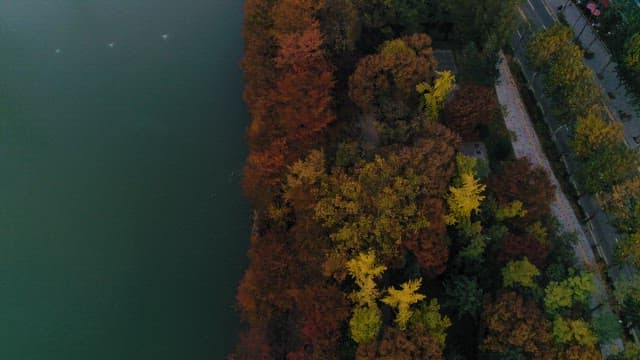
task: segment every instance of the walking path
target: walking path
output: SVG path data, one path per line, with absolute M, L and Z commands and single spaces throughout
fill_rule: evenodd
M 496 86 L 496 91 L 500 104 L 506 108 L 505 121 L 507 128 L 516 136 L 512 141 L 514 152 L 517 158 L 525 157 L 529 159 L 531 163 L 542 168 L 547 174 L 555 188 L 556 195 L 551 207 L 553 215 L 558 218 L 565 231 L 574 232 L 578 235 L 579 241 L 576 247 L 576 252 L 585 264 L 595 264 L 595 258 L 585 234 L 569 202 L 564 194 L 545 154 L 519 93 L 518 87 L 509 69 L 506 59 L 501 54 L 501 60 L 499 65 L 500 77 Z
M 499 66 L 499 79 L 495 88 L 499 102 L 506 110 L 504 117 L 506 126 L 514 135 L 512 142 L 514 153 L 517 158 L 527 157 L 534 166 L 539 166 L 545 171 L 555 188 L 555 198 L 551 205 L 552 214 L 558 219 L 564 231 L 576 233 L 579 241 L 574 247 L 577 256 L 586 267 L 595 264 L 595 258 L 583 228 L 578 220 L 555 175 L 545 154 L 520 95 L 517 85 L 512 75 L 507 62 L 503 54 L 501 54 Z M 606 287 L 603 280 L 598 273 L 594 273 L 596 288 L 590 306 L 594 307 L 600 302 L 604 303 L 604 308 L 608 308 Z M 612 348 L 608 345 L 603 345 L 601 349 L 604 355 L 610 353 Z M 621 339 L 617 339 L 613 342 L 619 347 L 623 346 Z

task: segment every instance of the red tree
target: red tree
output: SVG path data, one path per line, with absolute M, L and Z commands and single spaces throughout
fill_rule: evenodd
M 481 348 L 487 352 L 500 353 L 506 352 L 510 346 L 519 349 L 526 353 L 530 358 L 543 360 L 552 358 L 551 347 L 550 323 L 544 318 L 536 304 L 530 301 L 526 301 L 518 294 L 514 292 L 501 292 L 494 301 L 485 301 L 482 317 L 487 332 Z
M 480 126 L 489 124 L 499 109 L 494 89 L 489 87 L 473 84 L 464 84 L 456 92 L 452 100 L 445 105 L 444 112 L 444 119 L 446 126 L 456 132 L 465 140 L 474 140 L 480 138 L 479 130 Z
M 249 144 L 252 149 L 256 147 L 260 148 L 272 140 L 271 131 L 278 127 L 273 122 L 273 103 L 271 93 L 278 75 L 273 60 L 276 56 L 277 48 L 277 41 L 272 35 L 272 25 L 271 10 L 276 0 L 246 0 L 244 6 L 245 19 L 243 28 L 244 48 L 244 55 L 242 61 L 242 67 L 245 82 L 244 97 L 248 109 L 253 117 L 247 133 Z
M 286 137 L 290 144 L 307 146 L 317 141 L 318 133 L 336 118 L 331 108 L 332 100 L 331 93 L 334 85 L 332 65 L 328 60 L 322 46 L 322 39 L 318 22 L 313 21 L 311 26 L 303 32 L 284 36 L 280 39 L 280 49 L 275 62 L 282 75 L 276 86 L 275 100 L 278 106 L 277 112 L 286 130 Z M 298 158 L 303 154 L 296 154 Z
M 244 166 L 242 183 L 243 189 L 248 198 L 252 200 L 257 207 L 261 208 L 267 204 L 274 194 L 274 189 L 278 186 L 281 181 L 281 176 L 286 168 L 285 156 L 287 152 L 287 145 L 285 139 L 279 139 L 272 142 L 269 146 L 262 150 L 257 150 L 251 151 Z
M 358 63 L 354 73 L 349 80 L 349 95 L 356 105 L 365 113 L 374 113 L 386 121 L 410 117 L 417 107 L 419 97 L 416 91 L 416 84 L 423 82 L 431 82 L 435 67 L 435 59 L 432 54 L 431 39 L 427 34 L 415 34 L 405 37 L 385 42 L 380 52 L 363 58 Z
M 544 170 L 538 167 L 534 167 L 528 159 L 524 158 L 520 158 L 505 164 L 502 174 L 493 174 L 489 181 L 489 185 L 495 194 L 499 206 L 505 206 L 516 200 L 520 200 L 528 213 L 522 218 L 514 218 L 513 222 L 521 225 L 532 223 L 550 214 L 550 204 L 555 198 L 555 189 Z
M 405 332 L 392 327 L 386 327 L 383 337 L 378 344 L 373 342 L 362 344 L 358 347 L 356 359 L 361 360 L 411 360 L 415 359 L 436 360 L 443 359 L 443 350 L 433 338 L 426 330 L 422 324 L 412 324 Z
M 516 235 L 509 232 L 505 234 L 502 240 L 502 247 L 498 259 L 500 263 L 505 264 L 512 260 L 519 260 L 525 257 L 539 269 L 544 269 L 549 249 L 547 245 L 542 243 L 537 239 L 531 235 L 528 234 Z

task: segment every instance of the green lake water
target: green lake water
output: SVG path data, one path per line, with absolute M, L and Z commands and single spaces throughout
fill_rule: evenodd
M 224 359 L 236 341 L 238 322 L 234 309 L 235 288 L 246 264 L 245 254 L 249 236 L 250 212 L 239 187 L 240 173 L 246 153 L 244 133 L 248 118 L 241 99 L 242 81 L 240 72 L 242 0 L 1 0 L 0 5 L 0 359 L 85 360 L 116 359 Z

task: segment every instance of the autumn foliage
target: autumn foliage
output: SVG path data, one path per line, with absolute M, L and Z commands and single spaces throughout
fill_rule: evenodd
M 517 199 L 522 202 L 527 213 L 522 219 L 524 223 L 529 224 L 541 219 L 546 216 L 550 215 L 550 204 L 555 199 L 554 187 L 543 169 L 534 167 L 528 159 L 524 158 L 520 158 L 505 164 L 502 174 L 496 174 L 491 177 L 489 181 L 489 185 L 495 193 L 499 206 L 505 206 Z
M 492 174 L 486 164 L 460 154 L 461 141 L 485 137 L 484 125 L 496 125 L 499 109 L 493 88 L 474 84 L 455 85 L 468 75 L 436 70 L 431 37 L 421 31 L 433 21 L 464 37 L 474 33 L 477 14 L 465 25 L 467 1 L 451 13 L 457 24 L 447 26 L 450 3 L 438 0 L 425 5 L 411 0 L 245 0 L 245 51 L 242 66 L 245 76 L 244 98 L 252 118 L 246 132 L 250 151 L 243 170 L 242 186 L 253 207 L 253 225 L 248 256 L 249 264 L 239 284 L 236 299 L 243 327 L 231 359 L 327 360 L 349 358 L 386 360 L 464 358 L 518 358 L 549 359 L 598 358 L 592 349 L 578 348 L 572 341 L 553 341 L 575 333 L 554 331 L 551 315 L 567 316 L 566 324 L 582 324 L 579 306 L 566 306 L 565 287 L 576 288 L 576 304 L 583 305 L 588 287 L 577 279 L 588 276 L 557 268 L 562 263 L 557 238 L 547 222 L 555 190 L 545 172 L 523 159 L 491 164 Z M 639 186 L 631 181 L 608 199 L 608 207 L 619 209 L 621 221 L 633 222 L 635 198 L 611 204 Z M 490 12 L 480 11 L 485 24 L 501 24 L 500 35 L 509 29 Z M 480 0 L 477 7 L 503 9 L 497 0 Z M 585 143 L 601 143 L 585 130 Z
M 457 133 L 465 140 L 475 140 L 479 139 L 480 133 L 480 127 L 488 125 L 493 119 L 499 109 L 494 89 L 489 87 L 475 84 L 465 84 L 458 89 L 453 97 L 453 99 L 446 104 L 444 110 L 444 124 Z

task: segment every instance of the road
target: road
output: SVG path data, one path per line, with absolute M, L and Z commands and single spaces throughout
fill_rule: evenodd
M 594 196 L 587 194 L 581 194 L 577 201 L 587 216 L 582 227 L 594 254 L 595 254 L 608 265 L 607 272 L 614 279 L 630 279 L 633 270 L 627 265 L 621 266 L 613 264 L 616 244 L 619 235 L 616 229 L 611 225 L 611 221 Z M 551 100 L 544 94 L 541 80 L 529 65 L 524 47 L 529 34 L 521 28 L 512 38 L 512 45 L 516 61 L 520 63 L 523 73 L 543 110 L 545 117 L 545 121 L 553 135 L 553 139 L 562 155 L 562 159 L 570 176 L 570 181 L 576 185 L 575 174 L 579 171 L 580 163 L 573 154 L 570 144 L 569 133 L 551 113 Z M 633 147 L 635 143 L 630 141 L 640 129 L 629 99 L 625 98 L 626 94 L 620 94 L 620 83 L 615 83 L 616 89 L 612 89 L 611 76 L 618 78 L 612 65 L 613 71 L 604 72 L 604 77 L 600 79 L 594 75 L 594 81 L 603 88 L 603 101 L 609 109 L 610 119 L 619 121 L 619 112 L 630 112 L 634 113 L 633 118 L 629 121 L 623 122 L 625 129 L 625 137 L 627 145 Z M 557 14 L 557 6 L 566 4 L 566 0 L 529 0 L 520 7 L 520 14 L 528 24 L 530 29 L 541 30 L 552 25 Z M 603 44 L 594 38 L 590 26 L 586 26 L 582 36 L 581 40 L 587 39 L 589 33 L 592 37 L 586 45 L 591 45 L 591 49 L 595 54 L 595 59 L 608 57 L 608 53 Z M 565 14 L 569 24 L 575 25 L 575 29 L 578 34 L 582 29 L 584 22 L 580 23 L 580 14 L 574 6 L 566 7 Z M 597 72 L 598 61 L 585 61 L 585 64 Z M 611 101 L 605 94 L 615 92 L 617 102 Z
M 554 139 L 563 155 L 563 160 L 570 174 L 578 174 L 580 165 L 571 152 L 569 133 L 560 129 L 560 123 L 551 114 L 551 101 L 544 94 L 541 80 L 528 65 L 524 48 L 528 34 L 521 32 L 515 35 L 513 40 L 514 54 L 522 66 L 522 70 L 545 113 L 545 120 L 554 134 Z M 614 264 L 616 242 L 619 235 L 616 229 L 611 225 L 611 221 L 594 196 L 583 193 L 577 201 L 589 219 L 585 224 L 585 228 L 590 238 L 590 242 L 594 250 L 607 265 Z M 528 0 L 521 7 L 520 13 L 532 28 L 539 30 L 550 26 L 554 23 L 557 10 L 557 6 L 565 4 L 567 0 L 555 0 L 550 5 L 544 0 Z M 631 268 L 615 266 L 609 269 L 614 278 L 624 274 L 628 278 L 631 274 Z M 570 5 L 565 12 L 565 16 L 576 15 L 568 18 L 570 24 L 574 24 L 579 15 L 574 7 Z M 633 130 L 628 127 L 629 121 L 625 126 L 625 137 L 630 137 Z M 576 29 L 581 30 L 581 24 L 578 20 L 576 24 Z M 605 98 L 605 104 L 611 106 L 610 102 Z M 594 76 L 594 81 L 598 84 L 599 79 Z M 587 26 L 583 34 L 591 27 Z M 574 184 L 576 177 L 572 176 Z M 614 121 L 618 118 L 614 116 Z

